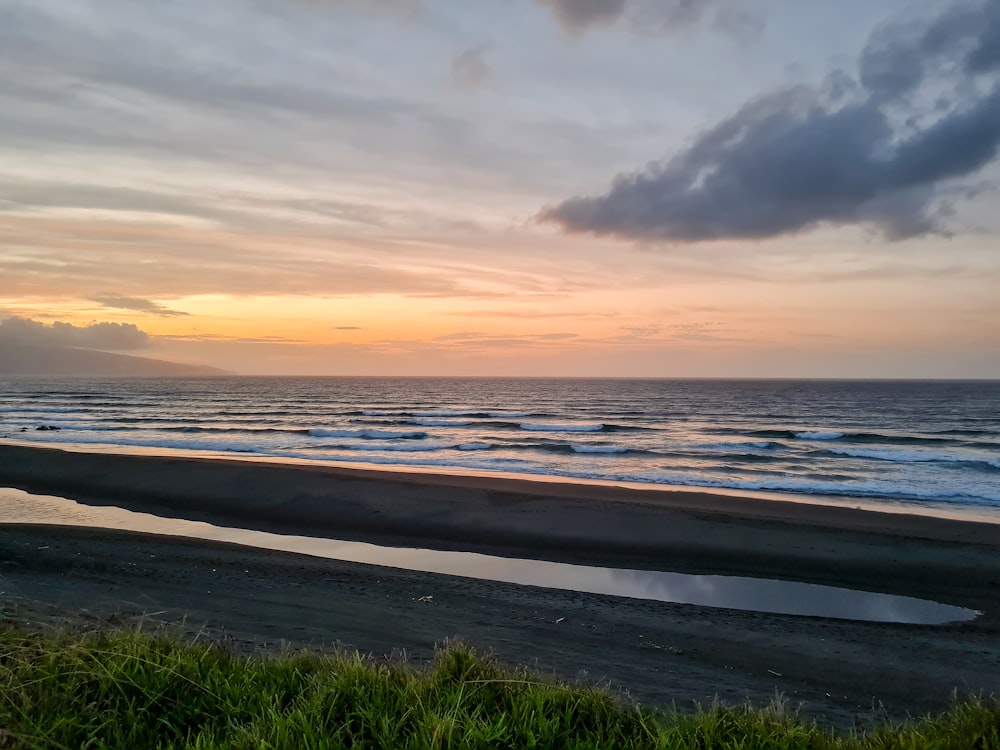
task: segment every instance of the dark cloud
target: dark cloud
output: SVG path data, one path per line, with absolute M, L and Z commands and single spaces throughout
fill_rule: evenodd
M 152 343 L 149 335 L 132 324 L 105 322 L 95 322 L 82 327 L 59 321 L 47 324 L 26 318 L 14 316 L 0 321 L 0 340 L 17 343 L 60 348 L 77 348 L 118 351 L 147 348 Z
M 566 32 L 572 34 L 579 34 L 587 30 L 590 26 L 611 24 L 618 20 L 625 10 L 625 0 L 536 0 L 539 4 L 550 8 L 557 21 Z
M 486 45 L 480 45 L 464 51 L 451 62 L 451 75 L 454 82 L 460 86 L 468 88 L 475 88 L 487 84 L 492 77 L 492 71 L 485 59 Z
M 764 30 L 766 24 L 764 18 L 761 14 L 746 7 L 730 7 L 720 9 L 716 14 L 713 24 L 714 28 L 724 32 L 738 39 L 751 40 L 760 37 Z
M 953 6 L 927 24 L 915 20 L 884 25 L 872 34 L 859 59 L 859 76 L 862 84 L 873 93 L 886 97 L 905 95 L 917 89 L 932 69 L 955 68 L 966 74 L 986 73 L 1000 69 L 1000 3 L 991 0 Z
M 874 33 L 859 62 L 860 86 L 835 74 L 822 89 L 803 87 L 763 95 L 699 136 L 687 149 L 670 159 L 618 177 L 608 192 L 597 197 L 576 197 L 543 211 L 540 218 L 561 225 L 565 230 L 641 240 L 701 241 L 722 238 L 767 238 L 800 231 L 821 223 L 870 225 L 892 239 L 943 231 L 942 220 L 950 211 L 947 181 L 973 174 L 996 158 L 1000 141 L 1000 84 L 993 75 L 984 45 L 996 32 L 997 2 L 958 5 L 931 22 L 887 26 Z M 918 105 L 925 87 L 956 91 L 951 101 L 938 96 L 929 110 Z
M 713 19 L 713 27 L 738 37 L 758 36 L 765 22 L 760 14 L 731 0 L 536 0 L 540 5 L 548 7 L 563 30 L 572 36 L 578 36 L 592 27 L 613 25 L 623 19 L 632 32 L 642 35 L 651 35 L 669 33 L 688 27 L 700 21 L 707 15 Z
M 721 30 L 739 35 L 745 35 L 748 31 L 755 34 L 760 32 L 755 30 L 763 24 L 763 17 L 756 12 L 733 0 L 630 0 L 627 14 L 633 31 L 643 34 L 661 34 L 675 32 L 690 27 L 706 18 L 712 19 L 712 26 Z
M 117 295 L 99 295 L 88 298 L 104 307 L 139 311 L 167 317 L 172 316 L 188 316 L 186 312 L 174 310 L 147 299 Z

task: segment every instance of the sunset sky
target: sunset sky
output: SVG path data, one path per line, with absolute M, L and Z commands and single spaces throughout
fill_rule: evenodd
M 212 365 L 250 374 L 581 375 L 616 376 L 1000 377 L 1000 2 L 695 0 L 0 0 L 0 336 Z

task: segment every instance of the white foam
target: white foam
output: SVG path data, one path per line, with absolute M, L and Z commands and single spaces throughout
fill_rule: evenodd
M 733 442 L 700 443 L 693 447 L 699 450 L 709 450 L 736 451 L 748 449 L 756 449 L 761 450 L 781 448 L 786 447 L 782 444 L 775 441 L 735 441 Z
M 795 437 L 804 440 L 836 440 L 844 437 L 844 433 L 840 432 L 805 431 L 804 431 L 799 432 L 795 432 Z

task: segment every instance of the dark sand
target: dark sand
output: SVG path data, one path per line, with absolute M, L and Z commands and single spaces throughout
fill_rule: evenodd
M 380 656 L 403 653 L 420 662 L 448 637 L 460 637 L 513 663 L 529 664 L 564 677 L 610 682 L 645 703 L 691 705 L 692 700 L 767 701 L 777 693 L 828 721 L 843 725 L 876 709 L 897 716 L 946 708 L 952 692 L 1000 692 L 1000 525 L 697 493 L 200 459 L 117 456 L 4 445 L 0 447 L 0 485 L 92 503 L 267 531 L 625 567 L 780 578 L 920 597 L 985 611 L 973 623 L 939 626 L 879 624 L 732 611 L 560 591 L 382 568 L 204 542 L 91 529 L 9 526 L 0 531 L 0 602 L 22 622 L 78 624 L 186 622 L 186 627 L 251 651 L 269 645 L 347 646 Z

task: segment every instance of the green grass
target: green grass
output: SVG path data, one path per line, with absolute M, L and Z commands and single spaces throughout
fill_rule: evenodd
M 839 735 L 775 706 L 765 709 L 712 707 L 696 713 L 657 712 L 626 705 L 601 690 L 564 686 L 525 671 L 512 671 L 462 645 L 443 650 L 432 665 L 419 671 L 404 664 L 373 663 L 354 656 L 332 656 L 304 653 L 262 659 L 235 655 L 216 645 L 193 645 L 141 633 L 41 634 L 0 628 L 0 748 L 211 748 L 296 749 L 352 747 L 389 748 L 729 748 L 745 750 L 800 748 L 810 749 L 947 750 L 1000 748 L 1000 704 L 993 700 L 973 700 L 957 704 L 946 714 Z

